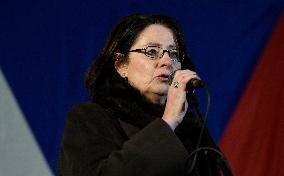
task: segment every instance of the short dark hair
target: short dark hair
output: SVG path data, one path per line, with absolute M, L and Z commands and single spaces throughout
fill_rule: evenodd
M 183 34 L 180 27 L 177 22 L 173 19 L 167 16 L 157 15 L 147 15 L 136 14 L 124 17 L 114 28 L 110 34 L 104 47 L 101 52 L 95 60 L 87 73 L 85 81 L 85 86 L 89 93 L 93 102 L 100 95 L 107 94 L 108 88 L 112 85 L 110 81 L 113 77 L 118 75 L 114 65 L 115 60 L 113 55 L 116 53 L 121 53 L 125 55 L 124 59 L 128 60 L 127 54 L 129 50 L 134 43 L 141 32 L 147 27 L 152 24 L 160 24 L 170 29 L 173 33 L 183 60 L 181 64 L 183 69 L 187 69 L 194 70 L 194 67 L 192 63 L 191 59 L 187 53 Z M 105 87 L 102 90 L 101 86 Z

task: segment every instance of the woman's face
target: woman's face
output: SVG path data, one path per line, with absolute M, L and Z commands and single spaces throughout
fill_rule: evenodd
M 181 63 L 172 61 L 167 52 L 165 52 L 162 58 L 154 60 L 148 57 L 144 53 L 138 52 L 129 52 L 129 59 L 127 63 L 122 65 L 118 68 L 118 72 L 122 75 L 126 76 L 130 85 L 139 90 L 141 94 L 153 103 L 164 104 L 167 94 L 169 86 L 168 81 L 168 77 L 170 73 L 181 68 Z M 162 48 L 163 50 L 176 49 L 178 47 L 175 41 L 172 31 L 168 28 L 162 25 L 154 24 L 147 27 L 141 32 L 136 41 L 130 49 L 131 50 L 146 48 L 148 46 L 156 46 Z

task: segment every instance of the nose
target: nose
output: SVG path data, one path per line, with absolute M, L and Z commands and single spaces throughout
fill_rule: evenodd
M 164 52 L 162 56 L 159 60 L 159 63 L 161 67 L 172 67 L 173 62 L 169 56 L 169 53 L 168 52 Z

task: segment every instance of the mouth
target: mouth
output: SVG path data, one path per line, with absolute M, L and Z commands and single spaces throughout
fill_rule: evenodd
M 164 82 L 167 82 L 169 77 L 169 75 L 167 74 L 161 74 L 157 76 L 158 79 Z

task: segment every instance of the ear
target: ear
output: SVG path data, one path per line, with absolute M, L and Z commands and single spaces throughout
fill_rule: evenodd
M 123 58 L 124 56 L 124 54 L 118 53 L 114 53 L 114 65 L 116 70 L 120 75 L 121 77 L 126 78 L 128 75 L 127 76 L 128 72 L 128 66 L 127 61 Z

